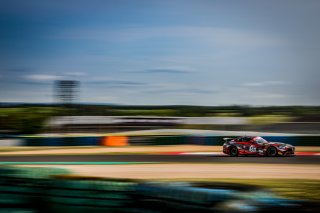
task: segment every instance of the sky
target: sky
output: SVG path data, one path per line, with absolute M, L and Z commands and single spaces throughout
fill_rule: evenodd
M 76 80 L 81 82 L 77 101 L 88 103 L 105 103 L 135 105 L 206 105 L 210 106 L 233 105 L 320 105 L 320 41 L 320 1 L 316 0 L 130 0 L 57 0 L 53 1 L 41 0 L 0 0 L 0 102 L 52 103 L 56 100 L 53 98 L 54 80 Z

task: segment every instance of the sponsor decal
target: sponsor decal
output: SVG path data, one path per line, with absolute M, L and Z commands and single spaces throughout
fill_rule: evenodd
M 249 151 L 252 152 L 256 152 L 256 147 L 252 145 L 249 147 Z

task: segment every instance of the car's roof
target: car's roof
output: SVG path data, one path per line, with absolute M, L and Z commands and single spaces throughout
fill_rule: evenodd
M 241 137 L 237 137 L 240 138 L 254 138 L 259 136 L 239 136 Z

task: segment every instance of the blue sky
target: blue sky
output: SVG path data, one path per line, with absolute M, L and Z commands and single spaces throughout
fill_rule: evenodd
M 319 105 L 320 53 L 320 0 L 270 0 L 266 1 L 246 0 L 135 0 L 58 0 L 54 1 L 36 0 L 0 0 L 0 102 L 53 102 L 53 81 L 61 79 L 72 79 L 81 81 L 79 102 L 130 104 L 167 105 L 171 104 L 214 105 L 248 104 L 253 105 Z

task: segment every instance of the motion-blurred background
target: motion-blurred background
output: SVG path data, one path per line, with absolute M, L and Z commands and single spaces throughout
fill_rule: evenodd
M 247 212 L 296 211 L 319 212 L 320 190 L 320 128 L 319 63 L 320 48 L 319 1 L 286 0 L 274 1 L 233 0 L 217 1 L 197 0 L 154 1 L 72 0 L 44 1 L 0 0 L 0 211 L 7 212 L 183 212 Z M 279 141 L 296 146 L 296 157 L 229 157 L 222 153 L 223 137 L 261 136 L 270 141 Z

